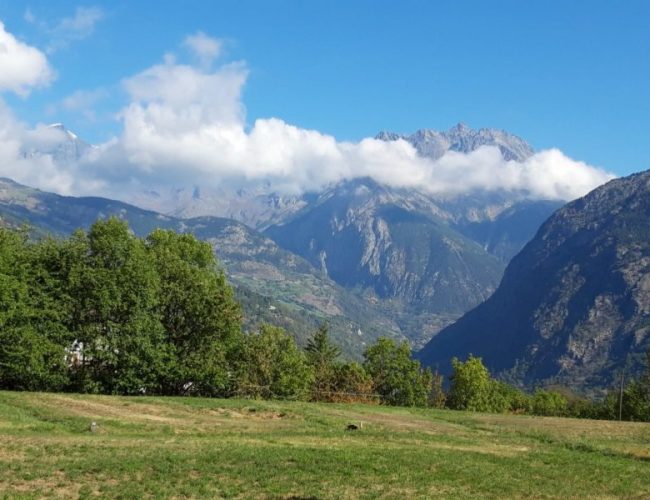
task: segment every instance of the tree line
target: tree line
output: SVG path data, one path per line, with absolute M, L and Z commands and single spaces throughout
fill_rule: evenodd
M 600 404 L 566 396 L 558 392 L 539 390 L 531 395 L 492 378 L 479 357 L 470 357 L 464 362 L 454 359 L 448 390 L 444 390 L 442 377 L 412 360 L 409 345 L 383 337 L 365 350 L 363 363 L 341 360 L 341 350 L 331 342 L 326 323 L 314 333 L 303 351 L 283 329 L 263 323 L 255 333 L 242 333 L 242 311 L 209 245 L 191 235 L 156 229 L 144 239 L 133 236 L 126 222 L 112 218 L 96 222 L 88 231 L 79 230 L 68 238 L 46 238 L 31 242 L 26 232 L 0 228 L 0 388 L 14 390 L 64 391 L 111 394 L 188 395 L 226 397 L 282 398 L 318 401 L 376 403 L 407 406 L 426 406 L 488 412 L 507 412 L 599 418 L 650 420 L 650 373 L 629 383 L 622 399 L 613 392 Z

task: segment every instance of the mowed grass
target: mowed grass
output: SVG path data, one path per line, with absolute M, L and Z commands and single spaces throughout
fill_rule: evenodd
M 328 498 L 491 497 L 588 497 L 593 498 L 650 497 L 650 424 L 497 415 L 357 405 L 187 398 L 120 397 L 32 393 L 0 392 L 0 497 L 84 497 L 98 495 L 129 498 L 153 497 Z M 364 424 L 359 431 L 345 431 L 348 423 Z M 99 425 L 95 434 L 88 429 L 93 420 Z

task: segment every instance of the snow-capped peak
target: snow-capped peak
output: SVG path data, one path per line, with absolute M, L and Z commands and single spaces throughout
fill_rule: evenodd
M 60 130 L 66 134 L 70 139 L 75 140 L 79 139 L 77 135 L 73 132 L 69 130 L 61 123 L 55 123 L 48 125 L 47 128 Z

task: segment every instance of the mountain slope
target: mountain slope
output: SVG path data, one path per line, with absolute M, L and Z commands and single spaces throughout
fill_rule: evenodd
M 359 357 L 365 346 L 381 335 L 403 338 L 397 325 L 369 301 L 346 290 L 324 276 L 303 259 L 277 246 L 272 240 L 239 222 L 217 217 L 203 217 L 191 219 L 177 219 L 108 199 L 65 197 L 22 186 L 8 179 L 0 179 L 0 224 L 16 227 L 24 223 L 30 224 L 38 234 L 67 235 L 78 228 L 87 228 L 99 218 L 117 216 L 127 221 L 136 235 L 144 236 L 157 228 L 169 229 L 180 232 L 190 232 L 212 245 L 229 278 L 240 290 L 237 295 L 246 297 L 251 309 L 245 312 L 248 326 L 252 328 L 261 320 L 274 320 L 288 327 L 300 342 L 304 342 L 319 322 L 327 320 L 331 323 L 333 336 L 344 348 L 348 355 Z M 310 330 L 305 332 L 304 326 L 309 324 Z M 265 305 L 266 310 L 260 311 L 260 305 Z
M 393 189 L 366 178 L 342 183 L 325 192 L 288 222 L 272 226 L 264 232 L 279 245 L 303 257 L 337 283 L 349 289 L 358 289 L 382 303 L 416 347 L 423 345 L 431 336 L 469 309 L 487 298 L 496 287 L 504 267 L 502 262 L 486 252 L 482 246 L 460 234 L 447 221 L 452 217 L 425 195 L 414 190 Z
M 417 356 L 426 364 L 449 372 L 449 361 L 454 355 L 463 358 L 471 353 L 482 357 L 491 370 L 513 381 L 529 386 L 541 383 L 560 382 L 582 391 L 603 389 L 612 383 L 617 371 L 627 365 L 632 372 L 639 369 L 639 361 L 650 340 L 650 170 L 622 179 L 614 180 L 557 211 L 540 229 L 536 236 L 511 262 L 498 289 L 492 297 L 436 336 Z
M 56 163 L 64 165 L 72 164 L 78 161 L 85 155 L 92 151 L 95 146 L 90 145 L 60 123 L 56 123 L 48 126 L 39 134 L 35 136 L 28 135 L 23 146 L 22 155 L 27 158 L 45 156 L 49 156 Z
M 289 222 L 269 228 L 266 233 L 282 246 L 306 258 L 338 283 L 348 287 L 370 288 L 381 298 L 398 298 L 410 303 L 421 303 L 424 308 L 433 312 L 461 312 L 485 299 L 497 285 L 502 269 L 500 263 L 475 243 L 464 238 L 436 217 L 437 207 L 413 192 L 391 189 L 380 185 L 369 179 L 360 179 L 339 185 L 335 189 L 325 193 L 315 204 Z
M 464 217 L 453 224 L 454 228 L 468 238 L 478 243 L 489 253 L 507 263 L 531 240 L 541 225 L 551 214 L 562 206 L 562 202 L 543 200 L 523 200 L 509 206 L 506 204 L 499 206 L 500 211 L 492 217 L 479 216 L 472 219 Z
M 135 205 L 180 218 L 190 218 L 204 216 L 218 216 L 236 220 L 256 229 L 261 230 L 294 214 L 307 204 L 304 196 L 285 196 L 271 191 L 267 186 L 263 185 L 255 188 L 231 188 L 223 186 L 218 188 L 182 187 L 174 188 L 161 192 L 149 191 L 132 197 L 129 201 Z
M 176 186 L 129 195 L 128 203 L 175 218 L 191 218 L 205 216 L 215 216 L 233 219 L 259 230 L 291 220 L 296 214 L 307 209 L 325 193 L 337 187 L 333 186 L 323 192 L 298 195 L 285 195 L 275 192 L 267 181 L 254 186 L 222 184 L 217 187 L 195 186 Z M 415 210 L 422 205 L 427 206 L 454 228 L 469 238 L 475 240 L 489 252 L 506 262 L 530 239 L 541 222 L 552 210 L 547 203 L 526 200 L 523 193 L 501 192 L 495 193 L 475 192 L 449 198 L 442 196 L 435 197 L 412 189 L 408 191 L 409 203 L 418 198 Z M 404 139 L 413 145 L 421 156 L 436 159 L 447 151 L 470 152 L 482 146 L 497 146 L 505 158 L 521 161 L 533 154 L 533 148 L 519 137 L 497 129 L 471 129 L 461 123 L 445 132 L 422 129 L 408 136 L 387 132 L 378 133 L 377 139 L 389 140 Z M 23 153 L 26 157 L 37 156 L 50 157 L 53 162 L 66 165 L 75 163 L 91 152 L 95 146 L 90 145 L 59 123 L 44 128 L 44 133 L 36 135 L 25 146 Z M 406 205 L 405 210 L 411 211 L 411 207 Z

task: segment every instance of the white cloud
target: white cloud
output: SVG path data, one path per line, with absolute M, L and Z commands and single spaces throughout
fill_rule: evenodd
M 49 65 L 46 57 L 41 51 L 18 40 L 10 33 L 5 30 L 4 24 L 0 21 L 0 92 L 10 91 L 22 96 L 27 96 L 32 88 L 46 86 L 54 79 L 54 73 Z
M 64 18 L 59 22 L 55 29 L 63 33 L 68 33 L 70 37 L 78 38 L 84 38 L 91 35 L 97 22 L 104 18 L 104 13 L 102 9 L 98 7 L 77 7 L 73 16 Z
M 187 36 L 184 41 L 183 45 L 198 59 L 202 66 L 207 67 L 211 65 L 213 61 L 221 55 L 223 48 L 223 42 L 220 40 L 209 36 L 200 31 L 192 35 Z
M 43 168 L 50 175 L 46 176 L 40 171 L 26 170 L 18 179 L 32 185 L 67 193 L 97 194 L 129 200 L 144 191 L 154 190 L 163 191 L 172 187 L 193 185 L 216 188 L 226 183 L 233 185 L 256 185 L 267 183 L 277 191 L 292 194 L 318 189 L 342 180 L 368 176 L 388 185 L 415 188 L 444 197 L 481 190 L 495 191 L 500 190 L 516 191 L 532 198 L 567 200 L 580 196 L 611 178 L 611 174 L 568 157 L 558 150 L 541 151 L 522 163 L 504 160 L 496 147 L 484 147 L 468 154 L 449 152 L 436 161 L 419 156 L 411 145 L 403 140 L 388 142 L 367 138 L 357 143 L 337 141 L 333 136 L 297 127 L 276 118 L 258 119 L 249 127 L 246 122 L 242 93 L 249 71 L 244 63 L 225 64 L 213 69 L 202 64 L 195 65 L 181 64 L 171 54 L 160 64 L 153 66 L 122 82 L 130 101 L 119 114 L 124 129 L 119 136 L 96 149 L 79 163 Z M 78 94 L 69 104 L 74 107 L 88 96 Z
M 61 132 L 41 125 L 31 130 L 16 119 L 4 103 L 0 99 L 0 165 L 2 165 L 0 176 L 10 178 L 18 182 L 65 194 L 70 194 L 76 191 L 78 186 L 75 180 L 75 173 L 73 169 L 56 164 L 50 155 L 34 155 L 30 154 L 33 148 L 46 148 L 51 147 L 62 140 Z

